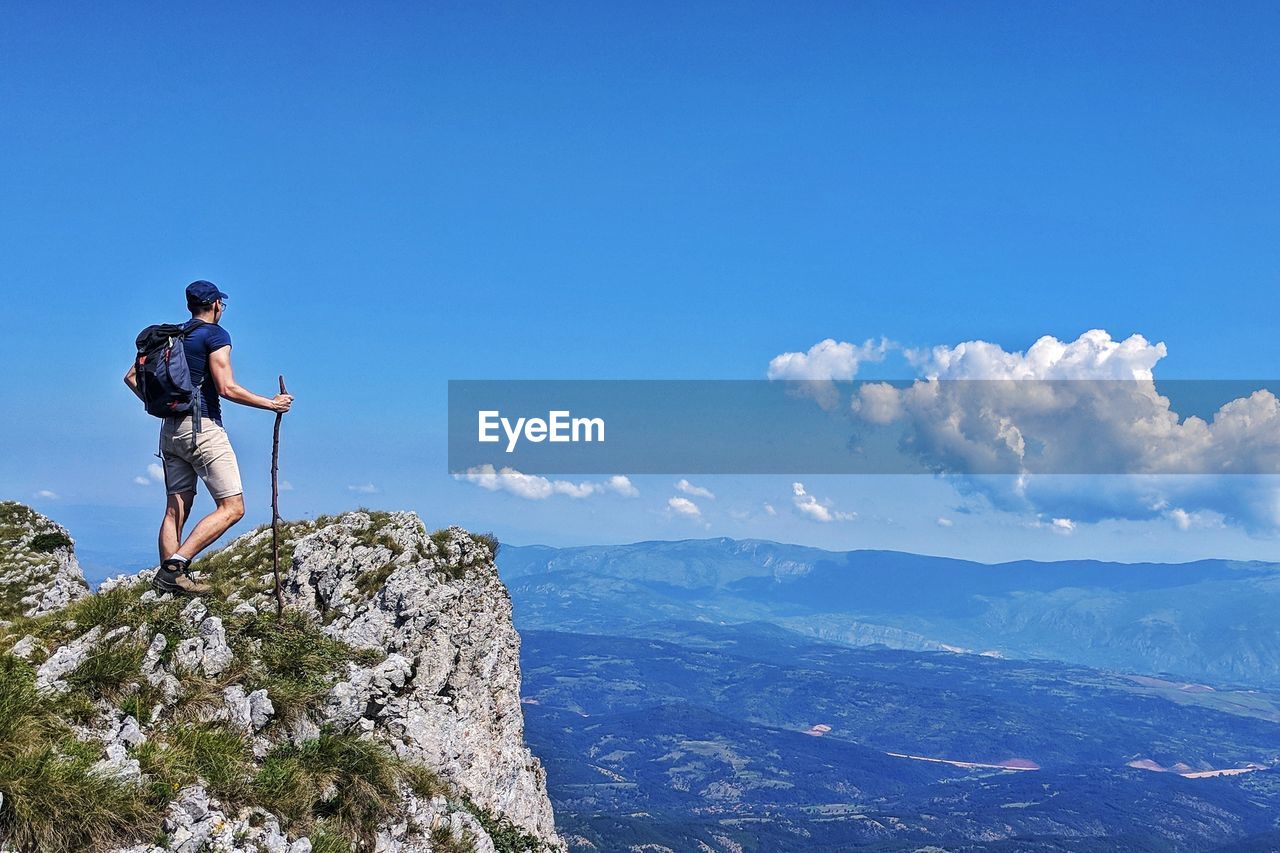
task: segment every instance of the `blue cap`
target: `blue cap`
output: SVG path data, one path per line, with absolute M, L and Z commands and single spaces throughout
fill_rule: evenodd
M 188 285 L 186 289 L 186 294 L 188 298 L 204 304 L 210 304 L 218 300 L 228 300 L 228 295 L 221 291 L 211 282 L 204 280 L 198 280 Z

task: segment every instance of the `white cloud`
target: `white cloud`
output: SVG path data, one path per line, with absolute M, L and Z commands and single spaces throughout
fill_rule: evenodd
M 279 481 L 278 488 L 280 492 L 289 491 L 293 491 L 294 487 L 291 482 L 286 480 L 281 480 L 283 481 Z
M 1075 530 L 1076 526 L 1075 522 L 1068 518 L 1057 517 L 1052 519 L 1050 527 L 1056 532 L 1064 534 L 1069 534 Z
M 890 345 L 883 337 L 878 343 L 870 339 L 859 345 L 828 338 L 814 345 L 806 352 L 787 352 L 774 357 L 770 362 L 767 373 L 768 379 L 815 380 L 850 380 L 855 377 L 862 362 L 882 360 Z
M 675 484 L 675 488 L 681 492 L 692 496 L 710 499 L 714 499 L 715 495 L 708 489 L 694 485 L 688 479 L 681 479 Z
M 954 521 L 949 518 L 940 516 L 936 520 L 936 524 L 940 527 L 949 528 L 954 526 Z
M 766 513 L 771 516 L 777 516 L 777 511 L 774 506 L 767 502 L 763 503 L 763 508 Z
M 51 490 L 45 489 L 35 492 L 35 497 L 46 500 L 55 500 L 59 497 L 57 493 Z
M 164 467 L 158 463 L 153 462 L 147 465 L 145 475 L 134 476 L 133 481 L 136 485 L 145 486 L 164 483 Z
M 349 485 L 347 487 L 348 491 L 359 494 L 375 494 L 379 492 L 379 490 L 377 486 L 371 483 L 367 483 L 363 484 Z
M 604 483 L 604 488 L 626 497 L 635 497 L 639 495 L 639 491 L 626 476 L 620 475 L 613 475 Z
M 815 521 L 826 523 L 837 521 L 852 521 L 857 517 L 857 513 L 837 511 L 831 508 L 832 504 L 831 500 L 820 501 L 814 496 L 808 493 L 804 485 L 798 481 L 792 484 L 794 505 L 801 513 Z
M 795 393 L 812 397 L 826 409 L 833 409 L 839 404 L 839 394 L 833 382 L 854 379 L 862 363 L 881 361 L 892 344 L 884 337 L 878 342 L 869 339 L 859 345 L 827 338 L 814 345 L 806 352 L 788 352 L 777 355 L 770 361 L 766 375 L 769 380 L 785 380 L 799 382 Z
M 638 491 L 628 478 L 622 475 L 615 475 L 602 482 L 585 481 L 578 483 L 562 480 L 551 480 L 542 476 L 526 474 L 509 467 L 496 470 L 490 463 L 468 469 L 465 473 L 453 475 L 455 479 L 468 482 L 490 491 L 503 491 L 525 499 L 540 500 L 556 495 L 564 495 L 574 498 L 581 498 L 610 492 L 629 497 L 639 495 Z
M 1225 526 L 1223 516 L 1219 513 L 1207 510 L 1200 510 L 1191 512 L 1179 507 L 1175 507 L 1166 511 L 1165 515 L 1179 530 L 1186 531 L 1195 528 L 1221 528 Z
M 1168 353 L 1164 343 L 1153 344 L 1137 333 L 1122 341 L 1114 341 L 1107 331 L 1096 329 L 1083 333 L 1073 342 L 1064 342 L 1048 335 L 1040 337 L 1025 353 L 1004 351 L 999 345 L 979 340 L 963 342 L 954 346 L 938 346 L 928 349 L 907 349 L 903 354 L 927 378 L 970 379 L 1151 379 L 1153 366 Z
M 677 496 L 673 496 L 667 502 L 668 508 L 676 514 L 687 517 L 697 519 L 701 519 L 701 512 L 699 507 L 692 501 L 686 498 Z
M 1179 414 L 1154 383 L 1154 370 L 1168 348 L 1136 334 L 1116 341 L 1104 330 L 1090 330 L 1071 342 L 1043 336 L 1024 352 L 1009 352 L 984 340 L 906 352 L 925 378 L 905 388 L 870 382 L 861 386 L 851 408 L 855 419 L 874 424 L 904 423 L 904 446 L 930 469 L 947 475 L 962 492 L 985 495 L 996 508 L 1088 523 L 1106 519 L 1152 519 L 1168 516 L 1179 526 L 1184 523 L 1169 508 L 1221 518 L 1255 532 L 1280 532 L 1280 480 L 1250 473 L 1280 470 L 1280 399 L 1264 388 L 1224 404 L 1207 419 Z M 955 379 L 1045 380 L 1031 386 L 1016 382 L 936 382 Z M 1045 474 L 1093 474 L 1087 477 L 1058 477 Z

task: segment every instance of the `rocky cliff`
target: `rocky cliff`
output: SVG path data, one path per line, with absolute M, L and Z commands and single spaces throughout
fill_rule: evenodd
M 64 528 L 21 504 L 0 501 L 0 620 L 8 620 L 19 616 L 32 617 L 58 609 L 88 594 L 88 587 L 74 554 L 74 542 Z
M 247 534 L 194 566 L 217 593 L 205 600 L 178 600 L 152 592 L 148 573 L 113 578 L 89 595 L 65 531 L 18 504 L 0 504 L 3 514 L 0 637 L 0 849 L 194 853 L 211 849 L 292 853 L 347 851 L 561 850 L 542 767 L 524 744 L 517 634 L 512 624 L 510 599 L 493 566 L 497 542 L 453 527 L 430 533 L 413 513 L 357 512 L 282 526 L 285 613 L 277 618 L 273 591 L 270 528 Z

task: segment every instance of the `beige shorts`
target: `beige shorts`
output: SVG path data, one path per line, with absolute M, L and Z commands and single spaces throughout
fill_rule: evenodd
M 167 494 L 178 494 L 197 491 L 197 477 L 202 480 L 215 501 L 243 493 L 237 459 L 225 429 L 209 418 L 202 418 L 200 430 L 193 444 L 192 421 L 190 416 L 183 418 L 166 418 L 162 423 L 160 437 L 160 452 L 162 457 Z

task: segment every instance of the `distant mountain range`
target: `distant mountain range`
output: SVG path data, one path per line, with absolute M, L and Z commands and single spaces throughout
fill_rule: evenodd
M 503 546 L 498 560 L 522 638 L 526 736 L 545 765 L 558 828 L 574 850 L 632 851 L 1054 850 L 1276 850 L 1280 842 L 1280 565 L 1207 560 L 1177 565 L 1026 561 L 994 565 L 884 551 L 833 552 L 756 540 L 715 539 L 558 549 Z
M 503 547 L 499 569 L 513 594 L 521 627 L 625 634 L 650 621 L 672 619 L 714 622 L 764 621 L 813 637 L 850 645 L 882 645 L 899 649 L 969 651 L 1016 658 L 1042 658 L 1139 673 L 1260 686 L 1280 685 L 1280 563 L 1207 560 L 1178 564 L 1116 563 L 1081 560 L 1050 562 L 1021 561 L 991 565 L 955 559 L 886 551 L 835 552 L 765 541 L 718 539 L 556 549 L 542 546 Z

